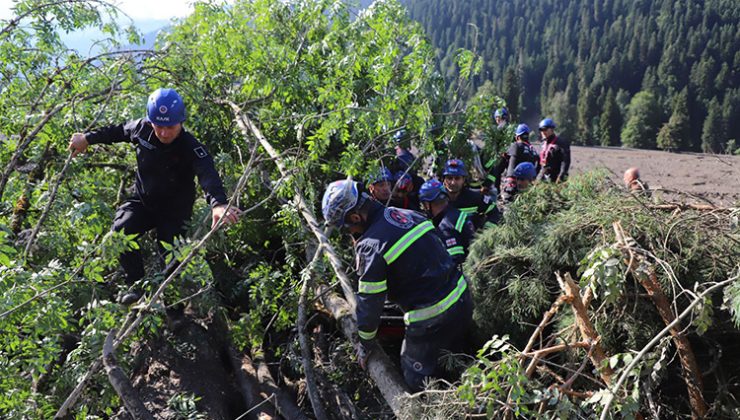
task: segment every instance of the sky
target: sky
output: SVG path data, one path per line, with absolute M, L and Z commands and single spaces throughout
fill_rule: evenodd
M 107 0 L 112 4 L 118 7 L 121 11 L 119 23 L 123 26 L 130 24 L 132 20 L 141 33 L 146 34 L 168 26 L 172 18 L 181 18 L 190 14 L 193 10 L 192 4 L 194 0 Z M 90 28 L 80 31 L 63 35 L 62 38 L 66 45 L 83 53 L 88 52 L 94 40 L 102 38 L 100 31 L 96 28 Z M 13 17 L 13 13 L 11 9 L 15 3 L 13 0 L 0 0 L 0 19 L 9 19 Z
M 172 18 L 187 16 L 192 10 L 192 0 L 111 0 L 110 2 L 118 7 L 136 22 L 151 20 L 168 20 Z M 15 4 L 13 0 L 0 0 L 0 19 L 7 19 L 12 17 L 11 7 Z

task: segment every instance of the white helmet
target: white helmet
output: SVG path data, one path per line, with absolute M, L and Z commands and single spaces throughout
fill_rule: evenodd
M 329 184 L 323 196 L 322 203 L 322 211 L 326 224 L 338 227 L 342 227 L 344 224 L 345 217 L 348 212 L 356 207 L 361 200 L 357 182 L 350 180 L 338 180 Z

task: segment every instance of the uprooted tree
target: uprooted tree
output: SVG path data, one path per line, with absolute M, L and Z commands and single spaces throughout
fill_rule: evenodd
M 451 154 L 470 156 L 466 140 L 475 132 L 492 150 L 504 146 L 488 118 L 501 99 L 486 94 L 446 111 L 433 51 L 419 27 L 396 1 L 379 2 L 359 13 L 340 1 L 243 0 L 227 6 L 206 2 L 159 37 L 155 51 L 140 51 L 105 42 L 91 59 L 64 48 L 58 32 L 102 24 L 115 9 L 100 1 L 20 1 L 16 18 L 0 28 L 0 53 L 3 59 L 0 105 L 1 208 L 0 267 L 0 417 L 112 416 L 120 406 L 159 417 L 207 418 L 266 417 L 458 417 L 470 414 L 534 416 L 538 413 L 602 413 L 607 403 L 625 415 L 722 414 L 737 412 L 731 371 L 737 331 L 730 318 L 739 312 L 737 209 L 693 208 L 624 196 L 597 174 L 557 186 L 537 186 L 509 208 L 505 225 L 487 230 L 478 237 L 466 269 L 476 296 L 476 339 L 483 348 L 472 358 L 448 357 L 453 369 L 467 369 L 459 383 L 413 397 L 406 395 L 390 360 L 380 355 L 370 362 L 369 376 L 359 372 L 352 355 L 352 258 L 346 238 L 326 232 L 316 218 L 320 194 L 328 182 L 347 175 L 361 179 L 394 157 L 392 134 L 405 126 L 422 164 Z M 147 298 L 130 312 L 112 302 L 121 281 L 115 257 L 133 244 L 132 238 L 107 233 L 116 204 L 125 198 L 135 161 L 127 146 L 99 146 L 85 158 L 65 161 L 67 140 L 72 132 L 141 116 L 147 92 L 161 86 L 175 87 L 187 100 L 187 128 L 208 145 L 235 204 L 246 211 L 242 222 L 228 230 L 205 227 L 206 203 L 198 201 L 190 233 L 171 246 L 170 275 L 155 257 L 148 261 Z M 458 61 L 464 79 L 477 71 L 479 58 L 463 50 Z M 174 307 L 187 305 L 184 319 L 168 317 Z M 720 307 L 719 289 L 724 289 L 728 312 Z M 111 34 L 122 32 L 109 22 Z

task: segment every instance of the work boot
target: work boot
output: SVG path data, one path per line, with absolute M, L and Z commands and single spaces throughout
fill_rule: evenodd
M 119 301 L 120 304 L 126 306 L 130 306 L 135 303 L 140 299 L 142 295 L 142 291 L 140 289 L 132 288 L 127 291 L 122 295 L 120 296 Z

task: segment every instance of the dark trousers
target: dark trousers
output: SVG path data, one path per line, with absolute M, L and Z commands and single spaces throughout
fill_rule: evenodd
M 446 311 L 440 315 L 424 321 L 412 323 L 406 327 L 406 332 L 401 352 L 401 362 L 404 378 L 413 393 L 424 389 L 424 380 L 437 374 L 438 360 L 441 350 L 459 351 L 463 346 L 467 330 L 471 323 L 473 308 L 472 298 L 468 287 L 458 301 Z
M 185 230 L 185 225 L 192 215 L 192 203 L 185 203 L 181 205 L 172 204 L 164 206 L 153 207 L 145 205 L 139 198 L 129 198 L 117 209 L 112 228 L 115 231 L 122 231 L 128 235 L 133 234 L 140 235 L 152 229 L 156 229 L 156 236 L 160 258 L 164 258 L 164 249 L 160 242 L 172 243 L 176 236 L 184 234 Z M 125 252 L 118 258 L 126 275 L 126 282 L 130 285 L 143 277 L 145 273 L 141 251 L 138 249 Z

